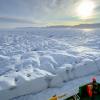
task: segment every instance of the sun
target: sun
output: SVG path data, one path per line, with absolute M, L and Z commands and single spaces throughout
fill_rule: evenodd
M 77 15 L 82 19 L 86 19 L 90 18 L 93 14 L 94 9 L 95 7 L 95 3 L 93 1 L 89 0 L 82 0 L 84 1 L 80 2 L 79 6 L 77 8 Z

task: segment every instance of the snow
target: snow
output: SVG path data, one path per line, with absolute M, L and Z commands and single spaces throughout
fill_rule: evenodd
M 55 94 L 61 95 L 59 94 L 67 93 L 67 97 L 74 94 L 78 92 L 78 87 L 89 82 L 94 75 L 98 79 L 96 80 L 100 82 L 100 75 L 99 77 L 100 69 L 100 34 L 100 30 L 96 29 L 88 31 L 80 29 L 60 28 L 19 28 L 21 29 L 5 30 L 0 31 L 0 98 L 2 98 L 2 100 L 36 100 L 48 100 L 48 98 Z
M 73 66 L 70 64 L 65 64 L 63 65 L 59 68 L 56 70 L 56 75 L 59 75 L 57 76 L 62 77 L 60 78 L 64 81 L 67 81 L 72 78 L 71 77 L 70 74 L 71 76 L 71 71 Z
M 84 59 L 81 63 L 77 64 L 75 70 L 75 75 L 76 77 L 80 77 L 90 74 L 94 73 L 98 71 L 98 69 L 94 61 L 89 59 Z M 89 73 L 86 72 L 90 71 L 89 72 Z M 79 73 L 80 72 L 82 73 Z

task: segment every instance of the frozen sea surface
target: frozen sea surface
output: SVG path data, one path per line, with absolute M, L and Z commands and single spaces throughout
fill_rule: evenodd
M 46 100 L 55 93 L 55 94 L 59 94 L 65 92 L 66 89 L 69 91 L 72 86 L 70 84 L 73 81 L 78 84 L 77 86 L 81 85 L 80 84 L 80 80 L 84 83 L 90 82 L 88 80 L 94 75 L 96 75 L 99 82 L 99 74 L 98 76 L 95 74 L 99 73 L 100 69 L 100 29 L 82 29 L 60 28 L 17 28 L 19 29 L 5 30 L 0 30 L 0 92 L 0 98 L 2 98 L 2 100 L 16 99 L 21 100 L 42 100 L 40 99 Z M 72 93 L 73 92 L 69 92 L 71 96 Z M 66 88 L 70 87 L 69 88 L 69 90 Z M 47 91 L 47 94 L 44 92 Z M 83 81 L 85 80 L 86 82 Z

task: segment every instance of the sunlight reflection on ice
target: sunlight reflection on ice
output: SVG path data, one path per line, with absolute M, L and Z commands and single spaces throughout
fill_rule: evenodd
M 92 49 L 87 47 L 79 46 L 79 47 L 75 49 L 79 52 L 81 52 L 92 51 Z
M 81 29 L 85 32 L 91 32 L 95 29 Z

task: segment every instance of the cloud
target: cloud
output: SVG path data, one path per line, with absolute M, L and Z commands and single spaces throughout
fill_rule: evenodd
M 54 14 L 56 13 L 54 12 L 59 13 L 57 12 L 63 10 L 67 11 L 70 7 L 71 9 L 71 6 L 74 0 L 0 0 L 0 12 L 1 16 L 2 14 L 4 15 L 15 16 L 17 15 L 26 17 L 28 16 L 40 18 L 39 16 L 44 17 L 47 15 L 45 14 L 51 14 L 49 13 Z
M 27 27 L 40 26 L 46 26 L 47 24 L 47 22 L 43 22 L 39 20 L 32 20 L 20 18 L 17 18 L 4 16 L 2 17 L 1 15 L 0 20 L 0 28 L 9 28 L 22 27 Z
M 35 25 L 47 24 L 49 22 L 62 21 L 62 23 L 65 19 L 66 23 L 68 21 L 78 21 L 76 20 L 80 21 L 75 17 L 77 16 L 75 12 L 75 11 L 77 4 L 78 4 L 83 0 L 0 0 L 0 24 L 1 22 L 4 23 L 18 23 L 31 24 L 33 23 Z M 97 13 L 99 15 L 98 13 L 100 12 L 99 5 L 100 7 L 100 0 L 95 0 L 95 1 L 98 5 L 98 7 L 99 8 L 95 9 L 95 13 Z M 8 17 L 3 17 L 6 16 Z
M 1 15 L 0 19 L 0 23 L 34 23 L 32 21 L 24 19 L 17 18 L 11 17 L 2 17 Z

